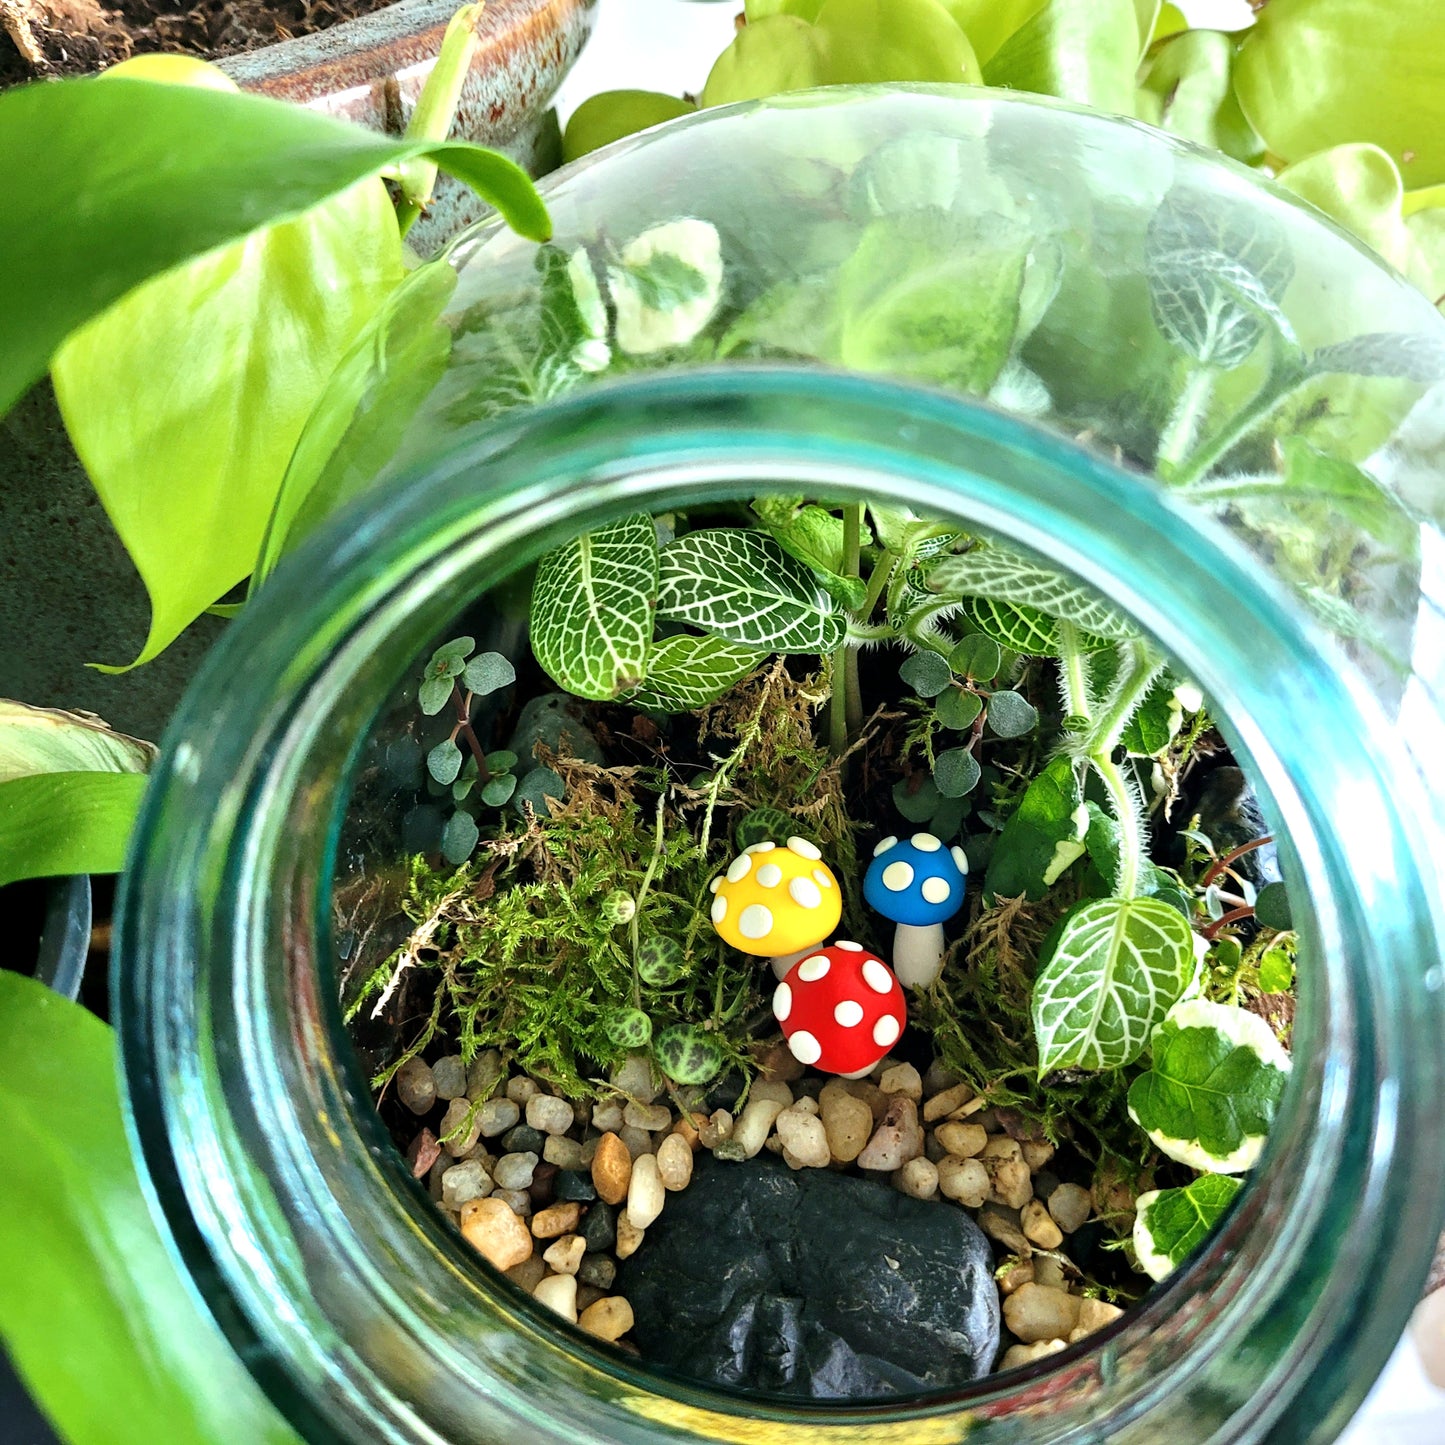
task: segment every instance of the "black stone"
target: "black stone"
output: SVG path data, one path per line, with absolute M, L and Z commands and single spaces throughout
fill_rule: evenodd
M 501 1139 L 502 1151 L 506 1153 L 519 1152 L 531 1152 L 536 1154 L 540 1159 L 543 1153 L 546 1137 L 543 1133 L 524 1124 L 518 1124 L 504 1134 Z
M 579 1232 L 586 1242 L 586 1252 L 593 1253 L 611 1249 L 616 1242 L 616 1209 L 600 1200 L 590 1206 L 581 1224 Z
M 585 1255 L 578 1267 L 577 1276 L 579 1283 L 588 1285 L 605 1290 L 612 1289 L 616 1275 L 616 1266 L 611 1257 L 605 1254 L 597 1253 Z
M 555 1196 L 558 1201 L 569 1201 L 590 1202 L 597 1199 L 597 1192 L 589 1173 L 569 1170 L 559 1170 L 555 1180 Z
M 691 1187 L 674 1195 L 637 1252 L 619 1266 L 616 1290 L 631 1302 L 636 1319 L 633 1337 L 646 1360 L 708 1384 L 819 1399 L 866 1399 L 957 1387 L 989 1372 L 999 1345 L 1000 1304 L 989 1243 L 972 1219 L 954 1205 L 915 1200 L 878 1181 L 821 1170 L 793 1171 L 772 1155 L 734 1165 L 700 1157 Z

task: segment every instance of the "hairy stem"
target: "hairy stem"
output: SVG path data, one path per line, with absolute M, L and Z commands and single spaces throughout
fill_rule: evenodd
M 1206 475 L 1230 450 L 1287 401 L 1304 379 L 1297 366 L 1286 363 L 1275 368 L 1249 403 L 1227 420 L 1223 427 L 1194 451 L 1182 459 L 1168 480 L 1172 486 L 1184 486 L 1195 482 Z
M 1162 666 L 1162 660 L 1140 639 L 1120 644 L 1121 667 L 1103 707 L 1103 711 L 1094 721 L 1087 750 L 1092 755 L 1110 756 L 1118 745 L 1124 729 L 1137 709 Z
M 1200 366 L 1190 373 L 1160 438 L 1156 455 L 1156 470 L 1167 479 L 1171 477 L 1193 444 L 1203 412 L 1207 406 L 1214 384 L 1214 372 Z
M 861 724 L 861 700 L 849 695 L 856 692 L 857 680 L 856 654 L 850 649 L 846 636 L 832 656 L 832 692 L 829 711 L 829 749 L 834 757 L 841 757 L 847 750 L 850 739 Z M 859 576 L 861 545 L 862 503 L 847 504 L 843 509 L 844 536 L 841 575 L 851 577 Z
M 1056 629 L 1056 639 L 1059 647 L 1061 687 L 1067 716 L 1088 720 L 1092 719 L 1092 701 L 1089 684 L 1089 666 L 1086 654 L 1080 645 L 1078 625 L 1066 619 L 1059 619 Z
M 1108 755 L 1093 755 L 1089 762 L 1105 786 L 1117 822 L 1120 843 L 1119 872 L 1115 894 L 1129 900 L 1136 896 L 1144 849 L 1144 823 L 1136 791 L 1130 786 L 1118 764 Z

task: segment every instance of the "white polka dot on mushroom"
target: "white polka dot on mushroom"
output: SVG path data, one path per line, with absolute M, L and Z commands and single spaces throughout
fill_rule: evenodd
M 720 894 L 715 897 L 711 906 L 710 915 L 713 923 L 718 924 L 722 922 L 728 913 L 728 899 Z
M 826 976 L 831 966 L 830 961 L 825 955 L 818 954 L 805 959 L 798 967 L 798 977 L 801 982 L 814 982 Z
M 877 857 L 888 851 L 896 845 L 899 841 L 897 835 L 889 835 L 877 844 L 872 855 Z
M 930 852 L 937 851 L 942 847 L 941 840 L 935 835 L 924 831 L 913 834 L 910 840 L 914 847 L 921 851 Z
M 883 1048 L 887 1048 L 897 1041 L 901 1033 L 901 1026 L 895 1016 L 889 1014 L 883 1016 L 875 1023 L 872 1036 L 876 1046 Z
M 960 872 L 967 875 L 969 870 L 967 855 L 960 846 L 954 845 L 950 851 L 954 861 Z
M 833 880 L 827 871 L 821 868 L 814 868 L 812 876 L 820 889 L 833 888 Z
M 774 850 L 777 846 L 774 842 L 768 841 L 764 841 L 749 846 L 744 851 L 748 854 L 755 854 L 767 852 Z
M 723 880 L 720 876 L 711 880 L 709 885 L 709 889 L 713 894 L 717 893 Z
M 776 863 L 766 863 L 757 868 L 756 881 L 762 888 L 775 888 L 782 882 L 782 870 Z
M 923 882 L 921 892 L 925 901 L 935 905 L 939 905 L 947 902 L 952 891 L 947 880 L 937 877 L 930 877 Z
M 805 1030 L 799 1030 L 789 1037 L 788 1046 L 794 1057 L 806 1066 L 816 1065 L 822 1054 L 822 1048 L 818 1039 L 811 1033 Z
M 787 841 L 787 848 L 795 854 L 815 863 L 821 859 L 821 852 L 817 846 L 807 839 L 797 836 L 790 836 Z
M 834 1010 L 834 1019 L 841 1026 L 847 1028 L 855 1027 L 862 1022 L 864 1015 L 864 1010 L 861 1004 L 853 1000 L 845 1000 L 838 1003 Z
M 822 898 L 820 890 L 810 878 L 796 877 L 789 882 L 788 891 L 794 902 L 806 909 L 815 909 L 821 906 Z
M 834 946 L 840 949 L 852 952 L 860 952 L 864 951 L 862 945 L 850 940 L 838 940 Z
M 766 906 L 759 904 L 750 904 L 744 908 L 739 916 L 737 925 L 738 931 L 743 937 L 754 940 L 764 938 L 771 932 L 774 920 L 772 912 Z
M 727 881 L 731 883 L 738 883 L 749 874 L 752 868 L 752 859 L 746 852 L 733 859 L 726 872 Z
M 900 892 L 905 890 L 912 884 L 914 877 L 914 870 L 911 865 L 900 860 L 887 865 L 882 872 L 881 879 L 885 887 L 892 892 Z
M 774 992 L 772 1004 L 774 1016 L 779 1023 L 786 1022 L 792 1011 L 792 991 L 790 985 L 784 980 L 778 984 Z
M 892 991 L 894 980 L 892 973 L 883 963 L 875 959 L 869 959 L 863 963 L 861 973 L 865 984 L 876 993 L 887 994 Z

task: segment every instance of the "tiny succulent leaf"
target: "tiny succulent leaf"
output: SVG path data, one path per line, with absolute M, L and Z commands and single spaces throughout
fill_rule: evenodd
M 540 766 L 531 769 L 519 779 L 511 800 L 518 812 L 525 806 L 529 806 L 542 817 L 548 814 L 547 799 L 561 800 L 566 795 L 566 785 L 560 774 L 550 767 Z
M 427 754 L 427 768 L 432 778 L 439 784 L 449 785 L 455 782 L 461 769 L 464 754 L 454 740 L 444 740 L 434 746 Z
M 1142 1054 L 1151 1032 L 1183 993 L 1194 975 L 1193 934 L 1189 924 L 1175 909 L 1153 898 L 1109 898 L 1086 903 L 1067 915 L 1050 957 L 1035 981 L 1032 1008 L 1041 1074 L 1069 1066 L 1096 1070 L 1124 1067 Z
M 651 1020 L 645 1012 L 636 1008 L 623 1008 L 608 1014 L 603 1025 L 604 1031 L 611 1042 L 623 1048 L 634 1049 L 646 1046 L 652 1038 L 653 1027 Z
M 1039 713 L 1020 693 L 1005 689 L 994 692 L 989 698 L 986 724 L 1000 738 L 1012 738 L 1022 736 L 1032 731 L 1038 725 Z
M 1153 1280 L 1162 1280 L 1187 1259 L 1216 1226 L 1238 1193 L 1240 1181 L 1226 1175 L 1205 1174 L 1182 1188 L 1151 1191 L 1139 1196 L 1132 1240 L 1140 1263 Z
M 640 941 L 637 954 L 638 973 L 643 983 L 653 988 L 666 988 L 677 982 L 687 973 L 687 959 L 682 944 L 668 935 L 652 934 Z
M 985 876 L 985 898 L 1026 896 L 1030 901 L 1038 901 L 1063 872 L 1083 853 L 1088 814 L 1081 815 L 1082 793 L 1071 759 L 1061 756 L 1052 760 L 1031 782 L 998 836 Z
M 672 1025 L 656 1036 L 653 1048 L 654 1056 L 664 1073 L 676 1083 L 684 1085 L 704 1085 L 716 1077 L 723 1067 L 724 1055 L 719 1045 L 713 1038 L 691 1025 Z
M 1128 1093 L 1128 1113 L 1165 1155 L 1201 1172 L 1237 1174 L 1256 1164 L 1287 1083 L 1291 1061 L 1264 1019 L 1239 1007 L 1193 998 L 1175 1006 L 1150 1037 L 1151 1067 L 1134 1081 Z
M 636 706 L 665 712 L 687 712 L 715 701 L 760 664 L 768 654 L 762 650 L 713 636 L 678 635 L 656 643 L 651 652 L 646 683 L 628 700 Z
M 519 760 L 515 752 L 503 749 L 487 753 L 485 759 L 488 771 L 494 774 L 507 772 L 515 768 Z
M 440 713 L 446 706 L 452 695 L 454 683 L 450 675 L 443 676 L 428 676 L 422 682 L 418 690 L 418 703 L 423 713 L 430 716 Z
M 1279 930 L 1287 930 L 1293 927 L 1292 916 L 1287 886 L 1282 882 L 1270 882 L 1260 889 L 1254 904 L 1256 918 L 1263 926 Z
M 581 697 L 607 701 L 639 685 L 646 674 L 658 586 L 658 547 L 651 517 L 635 513 L 561 545 L 541 559 L 534 582 L 530 609 L 532 647 L 539 664 L 559 685 Z
M 932 698 L 943 692 L 952 679 L 952 672 L 948 662 L 940 655 L 931 651 L 921 651 L 908 657 L 899 668 L 900 678 L 921 698 Z
M 429 674 L 434 672 L 438 675 L 458 676 L 464 668 L 466 660 L 475 649 L 475 640 L 467 635 L 452 640 L 437 648 L 429 660 L 427 670 Z
M 981 767 L 970 750 L 962 747 L 946 749 L 937 755 L 933 772 L 934 781 L 938 791 L 944 798 L 960 798 L 971 792 L 978 784 L 981 774 Z
M 443 831 L 440 851 L 449 863 L 459 866 L 468 860 L 475 849 L 480 837 L 478 825 L 472 817 L 464 811 L 458 810 L 452 814 Z
M 507 658 L 496 652 L 484 652 L 471 659 L 462 674 L 462 685 L 468 691 L 478 696 L 484 696 L 510 685 L 516 680 L 515 668 Z
M 687 534 L 662 549 L 658 613 L 661 619 L 686 623 L 736 643 L 765 650 L 792 653 L 832 653 L 844 638 L 844 622 L 835 604 L 808 569 L 787 554 L 770 535 L 738 529 L 712 529 Z
M 910 822 L 927 823 L 942 803 L 942 793 L 932 778 L 925 776 L 917 779 L 918 787 L 913 787 L 909 779 L 900 779 L 893 786 L 891 794 L 894 806 L 901 816 Z
M 999 644 L 990 637 L 978 633 L 963 638 L 954 648 L 949 659 L 950 667 L 955 673 L 977 682 L 987 682 L 996 677 L 1002 666 L 1002 656 Z
M 518 785 L 518 781 L 515 775 L 510 773 L 502 773 L 491 778 L 482 788 L 480 795 L 483 802 L 490 807 L 500 807 L 508 802 L 514 794 Z
M 952 730 L 962 731 L 972 727 L 982 710 L 983 702 L 978 694 L 956 687 L 948 687 L 935 701 L 935 715 L 941 725 Z

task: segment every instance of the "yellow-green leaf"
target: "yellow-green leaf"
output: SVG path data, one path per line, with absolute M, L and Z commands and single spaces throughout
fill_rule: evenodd
M 0 697 L 0 783 L 21 777 L 58 772 L 102 772 L 147 773 L 157 753 L 156 745 L 118 733 L 93 714 L 32 707 Z
M 1002 44 L 982 70 L 985 83 L 1051 95 L 1103 110 L 1128 115 L 1134 114 L 1135 76 L 1140 47 L 1138 19 L 1133 0 L 1049 0 Z
M 0 886 L 22 878 L 117 872 L 123 867 L 126 847 L 147 781 L 145 775 L 132 772 L 82 772 L 57 772 L 14 778 L 0 783 Z

